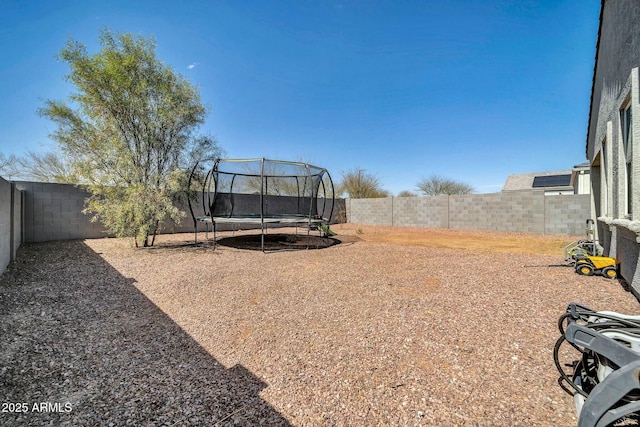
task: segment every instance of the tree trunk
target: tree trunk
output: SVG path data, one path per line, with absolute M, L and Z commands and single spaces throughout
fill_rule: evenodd
M 159 225 L 159 220 L 156 220 L 155 226 L 154 227 L 152 240 L 151 245 L 152 246 L 154 245 L 158 229 Z

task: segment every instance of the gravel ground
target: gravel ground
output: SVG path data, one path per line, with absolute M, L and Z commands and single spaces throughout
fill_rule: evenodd
M 559 388 L 551 351 L 558 336 L 556 321 L 572 300 L 596 309 L 639 314 L 639 303 L 618 281 L 579 276 L 570 268 L 555 266 L 563 262 L 560 250 L 556 256 L 477 249 L 471 250 L 371 242 L 363 237 L 380 232 L 381 228 L 363 227 L 339 229 L 341 243 L 324 249 L 267 254 L 221 246 L 216 249 L 190 245 L 192 235 L 160 236 L 158 247 L 133 250 L 125 240 L 109 239 L 24 244 L 17 259 L 0 280 L 0 394 L 2 401 L 0 425 L 176 425 L 260 425 L 331 426 L 423 425 L 576 426 L 572 399 Z M 546 237 L 530 235 L 523 239 L 545 241 Z

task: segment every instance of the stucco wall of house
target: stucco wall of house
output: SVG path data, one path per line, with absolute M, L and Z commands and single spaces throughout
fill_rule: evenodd
M 602 5 L 596 61 L 594 69 L 593 84 L 586 153 L 591 165 L 592 216 L 598 219 L 597 237 L 604 248 L 604 254 L 621 260 L 620 273 L 623 279 L 630 283 L 636 294 L 640 294 L 640 275 L 637 270 L 640 248 L 640 76 L 640 31 L 640 2 L 633 0 L 605 0 Z M 631 171 L 627 171 L 628 158 L 624 148 L 622 110 L 631 108 L 631 137 L 633 148 L 631 159 Z
M 637 292 L 640 281 L 640 246 L 637 241 L 637 236 L 635 232 L 625 227 L 616 227 L 616 241 L 615 256 L 620 262 L 620 274 L 625 278 L 627 282 L 632 283 Z
M 612 112 L 617 114 L 618 109 L 617 100 L 627 82 L 629 74 L 633 68 L 640 66 L 640 34 L 637 30 L 640 26 L 640 3 L 636 0 L 607 0 L 603 9 L 601 22 L 593 87 L 587 151 L 587 157 L 591 160 L 601 147 L 601 143 L 606 134 L 606 122 L 611 119 Z
M 599 220 L 597 223 L 598 225 L 598 241 L 600 245 L 604 248 L 604 254 L 607 255 L 616 253 L 616 246 L 615 244 L 616 240 L 614 237 L 615 232 L 615 228 Z
M 589 122 L 587 146 L 587 156 L 593 166 L 599 167 L 599 175 L 601 191 L 593 196 L 600 198 L 594 216 L 614 219 L 624 218 L 627 212 L 626 161 L 622 137 L 621 109 L 631 106 L 632 112 L 631 134 L 634 146 L 632 164 L 631 179 L 633 188 L 640 189 L 640 79 L 638 69 L 640 65 L 640 34 L 637 30 L 640 26 L 640 2 L 633 0 L 606 0 L 602 10 L 596 62 L 594 72 L 592 98 Z M 632 210 L 640 217 L 640 191 L 633 191 Z M 591 180 L 599 178 L 594 175 Z

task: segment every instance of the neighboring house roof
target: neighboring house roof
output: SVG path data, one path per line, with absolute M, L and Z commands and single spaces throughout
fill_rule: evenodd
M 561 187 L 570 186 L 571 174 L 557 174 L 559 175 L 538 176 L 534 177 L 532 185 L 533 189 L 534 188 Z
M 587 161 L 574 166 L 571 175 L 571 180 L 570 185 L 575 187 L 577 183 L 576 181 L 578 176 L 585 174 L 590 174 L 590 163 L 591 162 Z M 584 190 L 578 189 L 578 193 L 582 195 Z
M 590 168 L 590 164 L 589 160 L 574 166 L 573 169 L 576 170 L 576 169 L 581 170 L 589 170 Z
M 520 174 L 515 174 L 509 175 L 502 190 L 503 191 L 508 191 L 525 190 L 535 188 L 566 187 L 570 188 L 571 170 L 567 170 L 565 171 L 543 172 Z

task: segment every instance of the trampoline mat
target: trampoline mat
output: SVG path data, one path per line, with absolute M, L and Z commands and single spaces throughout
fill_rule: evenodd
M 229 223 L 240 223 L 261 224 L 262 222 L 267 223 L 296 224 L 319 224 L 328 220 L 324 219 L 308 218 L 308 216 L 290 215 L 266 216 L 261 218 L 258 214 L 257 216 L 243 216 L 225 217 L 213 216 L 213 221 L 220 224 Z M 207 222 L 211 221 L 210 217 Z

